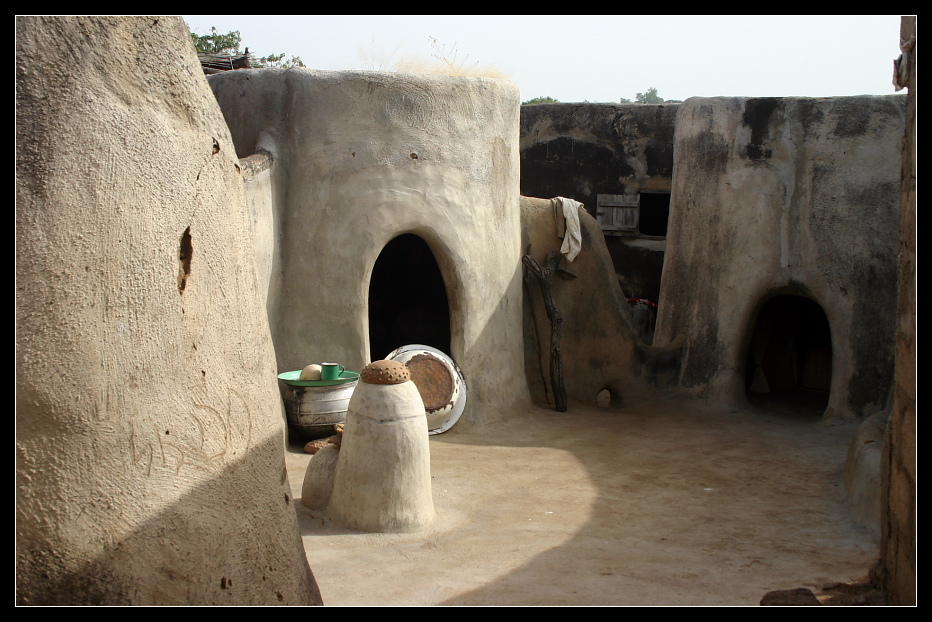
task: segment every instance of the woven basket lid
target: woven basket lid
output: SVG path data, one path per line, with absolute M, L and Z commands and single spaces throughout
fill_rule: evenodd
M 362 381 L 368 384 L 400 384 L 409 381 L 411 377 L 410 371 L 404 363 L 390 360 L 379 360 L 371 363 L 362 370 L 360 377 Z

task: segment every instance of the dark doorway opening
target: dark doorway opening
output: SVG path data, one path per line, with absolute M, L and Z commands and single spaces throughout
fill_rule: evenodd
M 745 386 L 748 399 L 753 403 L 782 407 L 789 413 L 808 416 L 821 416 L 827 406 L 831 387 L 832 357 L 831 333 L 827 317 L 821 307 L 812 300 L 801 296 L 786 295 L 773 298 L 764 304 L 759 314 L 749 347 L 745 371 Z
M 403 234 L 390 241 L 383 249 L 374 265 L 369 286 L 369 343 L 371 360 L 381 360 L 396 348 L 411 344 L 424 344 L 450 354 L 450 317 L 445 285 L 437 262 L 425 241 L 415 234 Z
M 665 237 L 667 233 L 671 195 L 667 193 L 655 193 L 641 192 L 640 201 L 638 231 L 642 236 Z

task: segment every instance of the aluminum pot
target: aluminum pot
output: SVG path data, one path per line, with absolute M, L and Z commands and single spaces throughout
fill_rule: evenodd
M 290 386 L 290 395 L 286 394 L 284 401 L 288 422 L 291 429 L 303 439 L 308 441 L 329 436 L 335 434 L 334 424 L 345 423 L 348 404 L 358 383 L 358 379 L 350 382 L 329 386 Z

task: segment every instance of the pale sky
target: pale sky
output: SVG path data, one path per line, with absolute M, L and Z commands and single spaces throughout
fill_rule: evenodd
M 661 98 L 683 100 L 692 96 L 833 96 L 892 93 L 893 60 L 898 56 L 899 16 L 342 16 L 324 16 L 183 16 L 190 28 L 199 34 L 208 34 L 212 25 L 223 33 L 239 29 L 244 46 L 255 56 L 282 53 L 299 56 L 308 68 L 328 70 L 373 69 L 364 65 L 367 54 L 393 60 L 405 57 L 431 58 L 430 37 L 467 64 L 493 65 L 519 86 L 522 100 L 548 95 L 564 102 L 617 102 L 655 86 Z

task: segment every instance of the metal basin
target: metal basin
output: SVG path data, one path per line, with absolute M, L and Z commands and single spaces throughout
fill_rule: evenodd
M 284 401 L 288 423 L 292 430 L 305 440 L 312 440 L 336 434 L 333 425 L 345 422 L 348 403 L 358 383 L 358 378 L 349 382 L 330 386 L 289 386 L 291 394 L 284 397 Z

